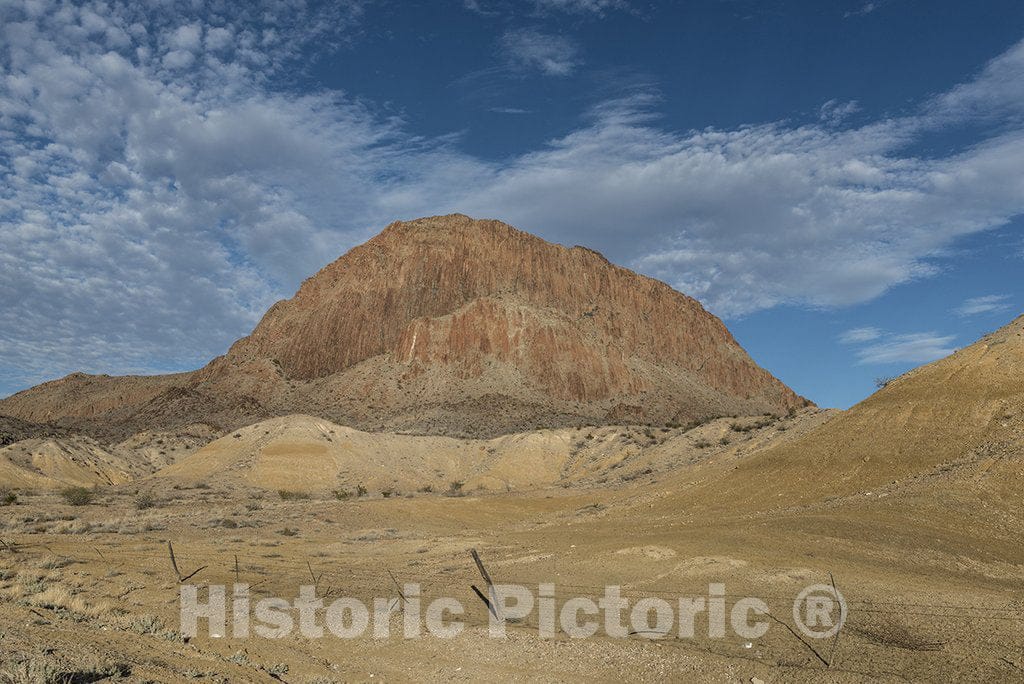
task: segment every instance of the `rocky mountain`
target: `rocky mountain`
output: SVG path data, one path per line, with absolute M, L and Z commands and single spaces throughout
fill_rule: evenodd
M 719 320 L 698 303 L 663 283 L 616 266 L 591 249 L 555 245 L 497 221 L 451 215 L 394 223 L 368 242 L 353 249 L 304 282 L 293 298 L 275 304 L 251 333 L 205 367 L 194 372 L 150 377 L 69 376 L 0 400 L 0 413 L 27 421 L 56 424 L 120 438 L 135 432 L 203 423 L 225 431 L 274 416 L 302 413 L 364 430 L 481 437 L 530 429 L 584 424 L 681 423 L 716 415 L 782 413 L 808 403 L 752 361 Z

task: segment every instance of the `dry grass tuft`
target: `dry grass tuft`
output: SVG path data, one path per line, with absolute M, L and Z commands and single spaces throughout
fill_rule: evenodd
M 94 656 L 85 655 L 76 657 L 74 663 L 64 662 L 53 657 L 11 657 L 9 665 L 0 671 L 0 682 L 7 684 L 64 684 L 94 682 L 108 679 L 126 677 L 131 674 L 131 666 L 127 663 L 112 661 Z

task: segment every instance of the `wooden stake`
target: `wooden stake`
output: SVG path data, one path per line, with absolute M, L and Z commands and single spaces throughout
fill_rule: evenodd
M 386 568 L 386 571 L 395 585 L 400 598 L 398 602 L 404 613 L 404 607 L 406 601 L 407 603 L 407 598 L 405 597 L 401 587 L 397 580 L 393 574 L 390 570 Z M 390 605 L 389 610 L 390 612 Z
M 836 654 L 837 648 L 843 625 L 842 622 L 842 608 L 840 608 L 840 620 L 841 622 L 833 641 L 827 666 L 831 669 Z M 839 595 L 833 575 L 831 571 L 829 571 L 829 575 L 833 590 L 834 595 L 838 601 Z
M 182 576 L 177 564 L 172 544 L 168 540 L 168 549 L 171 562 L 179 583 L 183 583 L 196 575 L 209 566 L 202 566 L 198 568 L 191 573 L 185 576 Z
M 487 586 L 488 591 L 489 601 L 485 601 L 488 605 L 490 611 L 497 620 L 504 620 L 499 612 L 496 590 L 489 574 L 483 564 L 475 548 L 469 551 L 483 579 Z M 474 586 L 473 588 L 479 596 L 483 597 L 480 591 Z

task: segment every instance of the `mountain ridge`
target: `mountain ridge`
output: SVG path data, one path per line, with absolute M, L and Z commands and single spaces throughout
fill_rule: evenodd
M 428 434 L 486 436 L 536 428 L 629 421 L 664 424 L 731 414 L 782 413 L 809 403 L 752 361 L 723 323 L 694 300 L 661 282 L 615 265 L 590 248 L 557 245 L 503 223 L 455 214 L 394 223 L 304 280 L 295 295 L 271 306 L 251 333 L 232 344 L 228 352 L 195 371 L 167 376 L 68 376 L 0 400 L 0 412 L 33 422 L 114 423 L 147 428 L 206 422 L 227 430 L 277 415 L 307 413 L 360 429 L 410 431 Z

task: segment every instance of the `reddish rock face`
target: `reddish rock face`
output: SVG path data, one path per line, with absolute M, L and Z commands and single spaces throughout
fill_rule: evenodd
M 717 414 L 779 412 L 806 402 L 750 360 L 719 319 L 705 311 L 699 303 L 662 283 L 613 265 L 591 249 L 554 245 L 497 221 L 453 215 L 394 224 L 306 280 L 293 298 L 273 305 L 253 332 L 208 366 L 173 383 L 217 397 L 222 415 L 225 395 L 253 399 L 268 413 L 310 412 L 359 427 L 459 434 L 477 434 L 587 422 L 671 422 Z M 0 404 L 0 412 L 16 413 L 18 395 Z M 65 390 L 60 401 L 64 415 L 75 415 Z
M 277 359 L 287 377 L 306 380 L 332 375 L 378 355 L 387 355 L 397 363 L 432 362 L 470 372 L 490 360 L 517 365 L 529 379 L 559 398 L 588 401 L 651 389 L 651 379 L 641 373 L 635 362 L 693 376 L 715 391 L 738 397 L 774 396 L 776 409 L 799 403 L 797 397 L 749 359 L 719 319 L 705 311 L 699 303 L 662 283 L 615 266 L 590 249 L 557 246 L 499 222 L 454 215 L 393 224 L 367 244 L 357 247 L 305 282 L 293 299 L 274 305 L 251 335 L 235 345 L 227 357 L 245 359 L 260 357 Z

